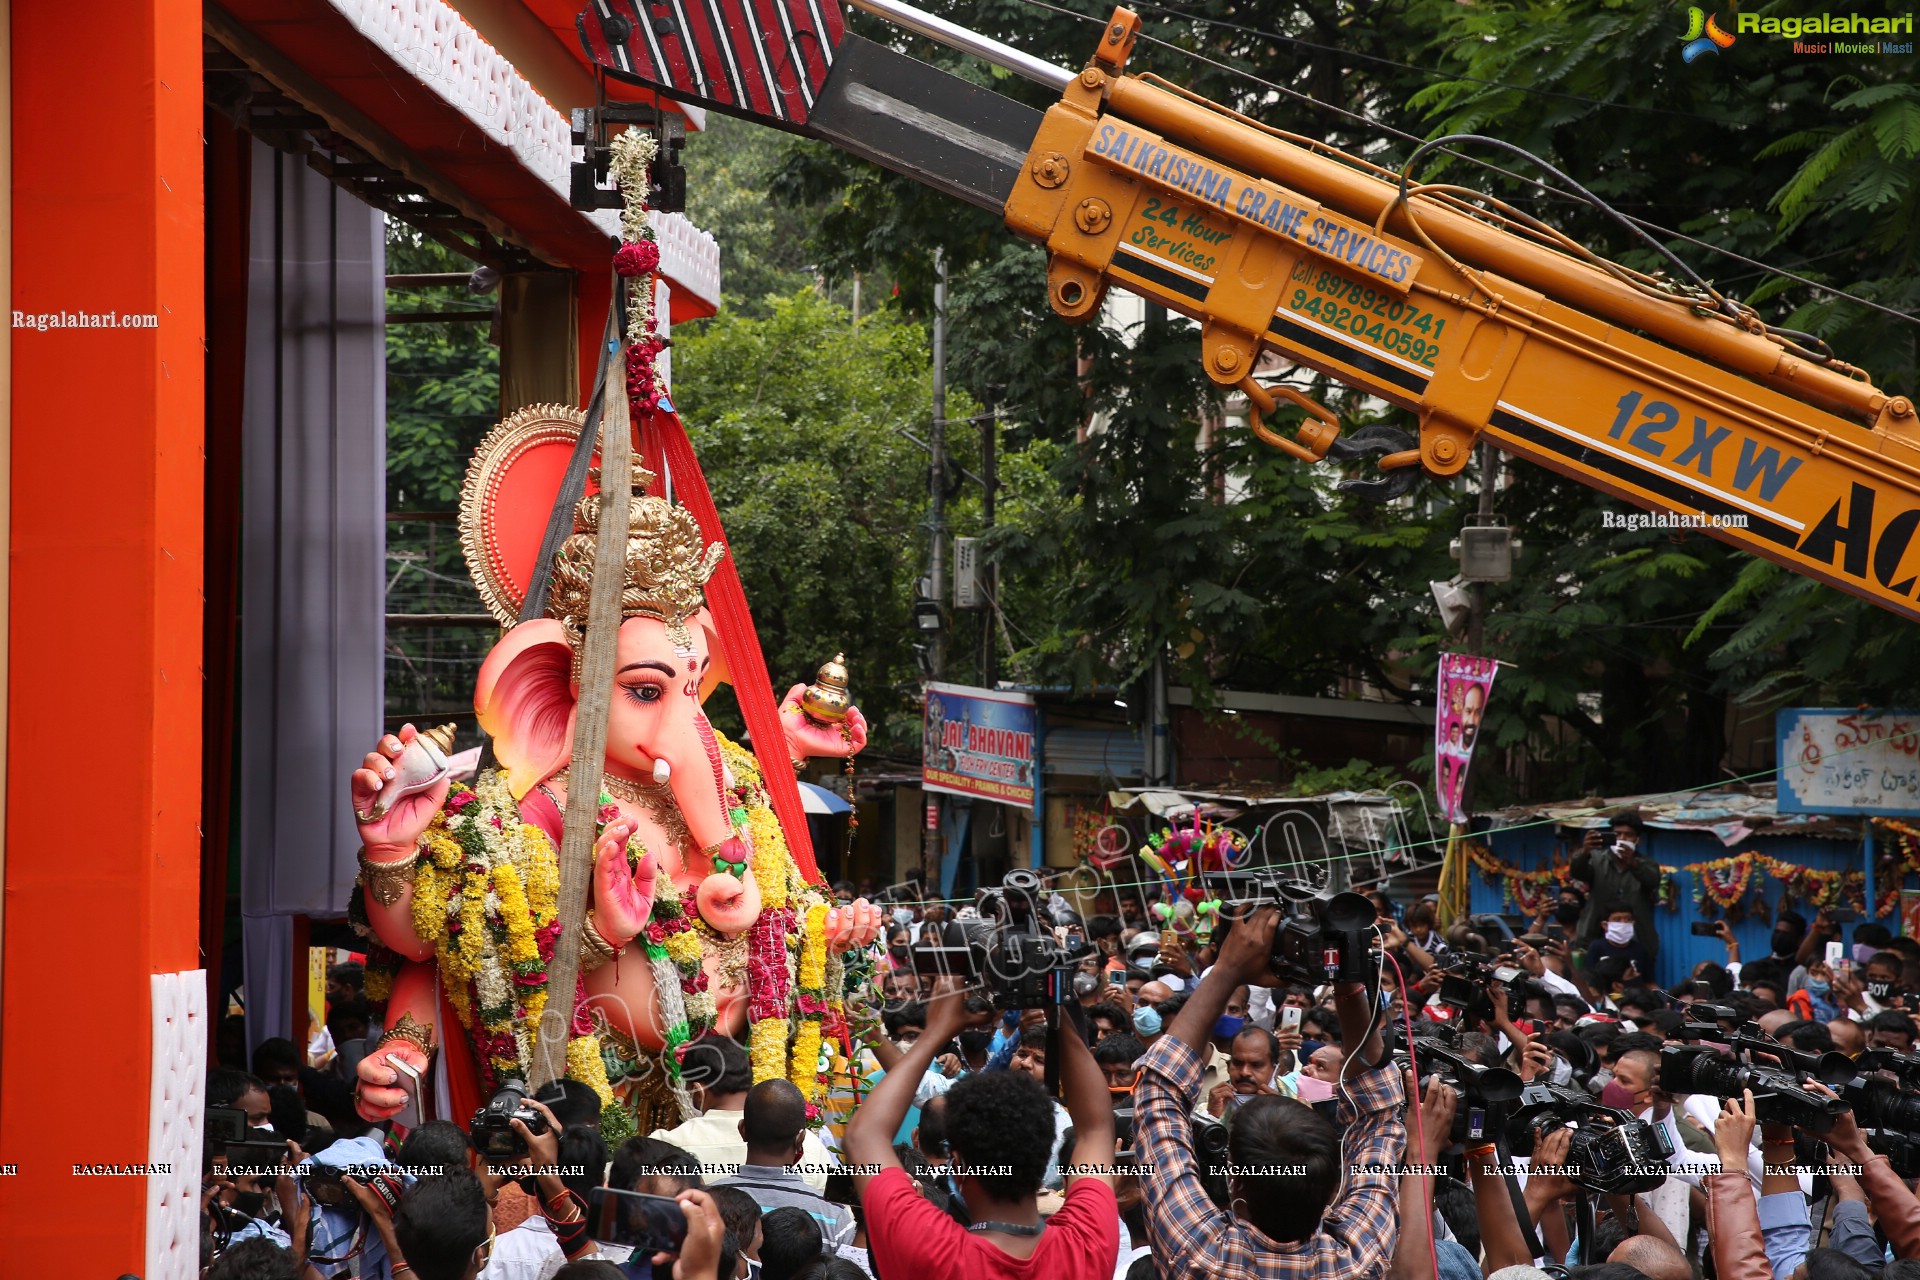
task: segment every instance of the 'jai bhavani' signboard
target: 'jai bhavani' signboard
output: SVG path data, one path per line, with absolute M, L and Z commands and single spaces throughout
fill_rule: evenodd
M 967 796 L 1027 808 L 1034 804 L 1037 709 L 1032 698 L 1022 695 L 970 687 L 933 683 L 927 685 L 923 746 L 923 785 L 926 790 Z
M 1920 815 L 1920 712 L 1884 710 L 1829 710 L 1798 708 L 1777 711 L 1778 811 L 1785 813 L 1855 813 L 1881 815 Z

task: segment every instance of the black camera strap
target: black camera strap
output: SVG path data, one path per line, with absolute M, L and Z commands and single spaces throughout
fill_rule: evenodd
M 1495 1155 L 1500 1177 L 1504 1183 L 1513 1206 L 1524 1243 L 1529 1252 L 1529 1259 L 1545 1256 L 1523 1193 L 1513 1172 L 1513 1157 L 1503 1132 L 1496 1130 L 1494 1137 Z M 1591 1240 L 1591 1235 L 1582 1235 L 1582 1241 Z

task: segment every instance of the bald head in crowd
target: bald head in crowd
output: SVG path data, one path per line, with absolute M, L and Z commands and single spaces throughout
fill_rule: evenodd
M 1633 1267 L 1650 1280 L 1692 1280 L 1692 1271 L 1687 1259 L 1676 1247 L 1666 1241 L 1645 1235 L 1634 1235 L 1622 1242 L 1608 1257 L 1608 1263 L 1624 1263 Z
M 1847 1018 L 1838 1018 L 1826 1024 L 1833 1040 L 1836 1051 L 1852 1056 L 1862 1053 L 1866 1047 L 1865 1035 L 1859 1023 Z
M 771 1079 L 754 1086 L 746 1095 L 739 1131 L 747 1146 L 747 1164 L 768 1166 L 791 1166 L 802 1159 L 806 1117 L 806 1099 L 791 1082 L 783 1079 Z
M 1775 1009 L 1762 1014 L 1758 1021 L 1763 1032 L 1770 1037 L 1775 1035 L 1781 1026 L 1801 1020 L 1797 1014 L 1789 1010 Z
M 1134 1008 L 1156 1005 L 1172 998 L 1174 994 L 1173 990 L 1162 982 L 1156 979 L 1143 984 L 1134 996 Z

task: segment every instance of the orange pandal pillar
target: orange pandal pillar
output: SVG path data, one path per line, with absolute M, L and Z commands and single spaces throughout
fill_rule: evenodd
M 4 967 L 0 969 L 0 1163 L 0 1231 L 9 1275 L 195 1275 L 206 999 L 197 944 L 201 721 L 204 335 L 201 8 L 197 0 L 129 0 L 80 36 L 72 6 L 45 0 L 11 3 L 13 309 L 71 320 L 70 327 L 14 330 L 12 398 Z

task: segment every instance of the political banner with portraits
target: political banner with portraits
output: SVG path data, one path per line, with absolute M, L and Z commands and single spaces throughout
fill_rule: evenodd
M 1435 720 L 1435 789 L 1439 803 L 1449 822 L 1466 822 L 1467 816 L 1462 803 L 1466 777 L 1497 668 L 1495 659 L 1442 653 L 1439 665 L 1439 704 Z

